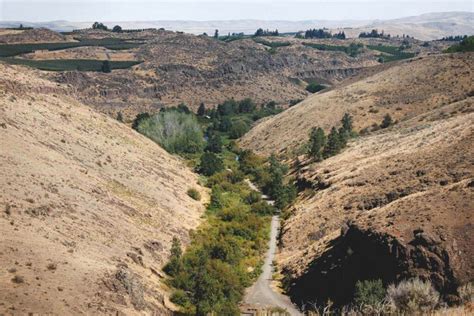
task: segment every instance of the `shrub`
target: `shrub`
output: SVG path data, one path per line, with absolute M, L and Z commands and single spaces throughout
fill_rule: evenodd
M 313 82 L 307 85 L 306 89 L 308 92 L 315 93 L 324 89 L 326 88 L 323 85 Z
M 468 283 L 464 285 L 459 287 L 458 289 L 458 293 L 460 298 L 463 304 L 464 303 L 465 304 L 474 302 L 474 287 L 472 283 Z
M 185 306 L 185 305 L 189 304 L 189 299 L 184 291 L 180 289 L 179 289 L 175 291 L 174 292 L 170 298 L 171 302 L 181 306 Z
M 151 117 L 140 119 L 137 129 L 139 132 L 150 138 L 159 144 L 170 153 L 176 153 L 180 154 L 187 153 L 197 153 L 203 150 L 204 144 L 203 133 L 194 115 L 180 112 L 178 111 L 163 111 Z
M 390 285 L 387 291 L 387 297 L 390 302 L 397 311 L 403 312 L 411 314 L 419 312 L 427 312 L 433 310 L 439 302 L 439 295 L 429 282 L 424 282 L 417 278 L 410 280 L 403 281 L 396 285 Z
M 222 159 L 217 156 L 216 154 L 209 152 L 205 152 L 201 157 L 200 165 L 199 166 L 198 171 L 202 174 L 207 176 L 211 176 L 216 173 L 223 170 L 224 169 L 224 165 Z
M 357 281 L 355 289 L 354 302 L 359 306 L 363 306 L 367 305 L 371 306 L 375 306 L 381 303 L 385 296 L 386 291 L 381 280 L 377 279 L 378 280 L 371 280 Z
M 382 122 L 380 126 L 382 129 L 387 128 L 393 124 L 393 121 L 390 115 L 388 114 L 387 113 L 384 117 Z
M 250 128 L 248 124 L 244 121 L 242 120 L 238 120 L 234 122 L 233 122 L 230 129 L 229 133 L 229 137 L 232 139 L 236 139 L 242 137 Z
M 193 188 L 189 188 L 187 192 L 188 196 L 189 196 L 193 199 L 197 201 L 201 200 L 201 196 L 199 192 L 195 189 Z

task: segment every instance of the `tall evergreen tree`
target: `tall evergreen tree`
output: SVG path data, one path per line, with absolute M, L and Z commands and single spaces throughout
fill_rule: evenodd
M 326 144 L 326 137 L 323 129 L 319 127 L 318 128 L 314 127 L 311 131 L 310 136 L 309 152 L 310 156 L 316 160 L 317 161 L 321 161 L 323 158 L 323 149 Z
M 219 32 L 217 28 L 214 33 L 214 38 L 217 39 L 219 38 Z
M 341 121 L 342 122 L 342 126 L 344 130 L 348 132 L 350 135 L 353 131 L 352 117 L 347 113 L 345 113 Z
M 206 109 L 204 103 L 201 103 L 198 109 L 197 114 L 199 116 L 204 116 L 206 112 Z
M 335 155 L 339 152 L 341 148 L 340 139 L 339 133 L 335 127 L 333 127 L 330 132 L 328 136 L 327 144 L 324 149 L 323 154 L 324 158 L 327 158 Z

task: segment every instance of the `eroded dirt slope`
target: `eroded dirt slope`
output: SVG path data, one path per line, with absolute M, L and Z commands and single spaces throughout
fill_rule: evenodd
M 191 186 L 203 190 L 197 183 L 197 178 L 181 160 L 170 155 L 154 143 L 122 124 L 66 96 L 69 87 L 38 78 L 37 72 L 22 68 L 0 65 L 0 232 L 0 313 L 18 313 L 93 314 L 122 312 L 126 314 L 150 313 L 167 314 L 164 307 L 166 291 L 163 284 L 161 268 L 167 259 L 172 238 L 176 235 L 184 244 L 189 240 L 188 231 L 199 224 L 203 206 L 189 197 L 186 192 Z
M 257 125 L 241 139 L 241 145 L 262 154 L 290 152 L 298 148 L 306 142 L 311 128 L 319 125 L 328 131 L 333 126 L 337 126 L 344 113 L 348 112 L 353 116 L 356 132 L 366 128 L 370 130 L 373 124 L 380 124 L 386 114 L 390 114 L 394 121 L 403 121 L 453 102 L 466 99 L 474 90 L 472 83 L 474 79 L 474 54 L 470 53 L 465 54 L 437 55 L 422 57 L 402 62 L 387 69 L 361 80 L 342 85 L 331 90 L 313 95 L 288 110 Z

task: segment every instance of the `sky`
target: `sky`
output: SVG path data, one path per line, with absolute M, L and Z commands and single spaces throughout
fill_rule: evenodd
M 19 21 L 40 22 L 60 20 L 65 20 L 77 22 L 86 21 L 146 21 L 169 20 L 193 20 L 197 21 L 251 19 L 266 20 L 289 20 L 293 21 L 318 19 L 323 20 L 359 20 L 390 19 L 432 12 L 465 11 L 474 12 L 474 0 L 447 0 L 439 1 L 417 0 L 300 0 L 293 1 L 271 0 L 171 0 L 166 1 L 154 0 L 98 0 L 0 0 L 0 21 Z

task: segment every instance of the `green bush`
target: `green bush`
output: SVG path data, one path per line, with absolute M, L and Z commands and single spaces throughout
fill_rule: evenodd
M 355 288 L 354 301 L 357 306 L 362 306 L 366 305 L 371 306 L 376 306 L 379 304 L 381 304 L 384 299 L 386 291 L 381 280 L 377 279 L 378 280 L 371 280 L 357 281 Z
M 223 170 L 224 169 L 224 165 L 222 159 L 217 156 L 216 154 L 210 152 L 206 152 L 204 153 L 203 153 L 200 159 L 200 163 L 198 169 L 199 173 L 200 173 L 206 176 L 211 176 L 216 173 Z
M 204 144 L 203 133 L 194 115 L 183 113 L 176 111 L 165 111 L 148 118 L 142 118 L 138 124 L 137 130 L 141 133 L 150 138 L 159 144 L 170 153 L 176 153 L 180 154 L 189 153 L 197 153 L 203 150 Z
M 314 82 L 312 82 L 307 85 L 306 89 L 308 92 L 315 93 L 320 91 L 326 88 L 322 85 Z
M 197 201 L 200 201 L 201 200 L 201 196 L 199 192 L 200 191 L 198 191 L 194 188 L 189 188 L 187 192 L 188 196 L 189 196 L 193 199 Z
M 470 52 L 474 51 L 474 36 L 470 36 L 465 38 L 460 42 L 461 43 L 452 46 L 447 49 L 446 52 L 452 53 L 455 52 Z
M 247 133 L 250 128 L 250 127 L 247 123 L 242 120 L 238 120 L 238 121 L 233 122 L 229 131 L 229 137 L 232 139 L 237 139 L 241 137 L 246 133 Z

